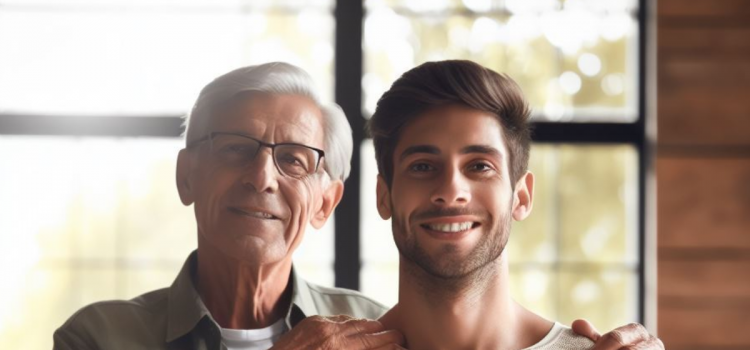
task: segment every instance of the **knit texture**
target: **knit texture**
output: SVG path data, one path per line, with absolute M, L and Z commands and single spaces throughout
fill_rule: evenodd
M 556 322 L 551 330 L 541 341 L 534 345 L 525 349 L 526 350 L 582 350 L 591 349 L 594 344 L 591 340 L 585 337 L 575 334 L 570 328 Z

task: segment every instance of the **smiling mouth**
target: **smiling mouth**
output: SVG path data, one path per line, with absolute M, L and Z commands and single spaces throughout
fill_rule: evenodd
M 275 216 L 266 212 L 254 211 L 250 211 L 242 210 L 238 208 L 234 207 L 230 207 L 229 210 L 237 214 L 245 216 L 250 217 L 269 220 L 274 220 L 279 218 Z
M 479 222 L 459 222 L 461 223 L 429 224 L 422 224 L 421 227 L 434 231 L 448 233 L 455 233 L 467 231 L 471 229 L 479 226 Z

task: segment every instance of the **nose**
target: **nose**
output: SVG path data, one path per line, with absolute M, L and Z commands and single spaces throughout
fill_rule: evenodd
M 445 206 L 464 205 L 469 203 L 471 199 L 471 194 L 467 180 L 459 170 L 449 170 L 437 180 L 438 182 L 437 186 L 431 196 L 431 202 L 438 206 Z
M 278 176 L 280 176 L 273 160 L 271 149 L 261 149 L 249 165 L 244 170 L 242 178 L 242 182 L 245 187 L 249 187 L 260 193 L 263 192 L 275 193 L 278 189 Z

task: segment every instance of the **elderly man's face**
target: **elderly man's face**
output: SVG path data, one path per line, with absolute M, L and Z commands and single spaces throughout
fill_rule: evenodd
M 241 166 L 230 166 L 222 162 L 211 150 L 211 142 L 205 142 L 194 148 L 181 151 L 178 167 L 178 188 L 184 204 L 193 203 L 201 242 L 229 256 L 258 265 L 276 262 L 288 258 L 300 242 L 309 221 L 318 226 L 323 224 L 339 199 L 331 206 L 331 188 L 341 184 L 335 181 L 326 191 L 322 187 L 322 164 L 318 173 L 298 179 L 282 175 L 275 166 L 270 147 L 261 147 L 254 159 Z M 296 143 L 324 150 L 324 139 L 321 110 L 308 98 L 303 96 L 254 93 L 237 97 L 212 113 L 205 132 L 221 132 L 240 133 L 268 143 Z

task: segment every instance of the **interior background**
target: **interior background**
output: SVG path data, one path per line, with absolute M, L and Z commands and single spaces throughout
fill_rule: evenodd
M 601 330 L 639 320 L 658 333 L 670 349 L 743 349 L 750 346 L 746 325 L 750 322 L 750 184 L 750 105 L 746 100 L 750 93 L 750 0 L 692 1 L 477 1 L 328 1 L 62 1 L 0 0 L 0 247 L 5 248 L 0 260 L 0 348 L 50 349 L 52 331 L 81 306 L 100 300 L 129 298 L 170 284 L 196 240 L 192 209 L 180 205 L 173 183 L 175 155 L 181 146 L 179 117 L 188 111 L 200 88 L 216 76 L 238 66 L 285 59 L 310 71 L 326 100 L 336 100 L 348 112 L 358 141 L 353 179 L 347 182 L 346 202 L 326 229 L 308 233 L 294 259 L 306 277 L 322 284 L 357 288 L 389 304 L 395 300 L 397 254 L 386 224 L 374 213 L 374 163 L 370 144 L 360 129 L 380 93 L 402 72 L 426 60 L 467 57 L 516 78 L 533 104 L 537 129 L 531 167 L 539 177 L 539 190 L 532 218 L 514 226 L 510 249 L 514 297 L 536 312 L 566 323 L 579 316 L 591 319 Z M 647 27 L 655 15 L 659 27 Z M 656 160 L 656 188 L 651 178 Z M 656 67 L 645 63 L 658 56 Z

